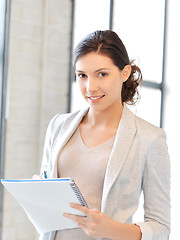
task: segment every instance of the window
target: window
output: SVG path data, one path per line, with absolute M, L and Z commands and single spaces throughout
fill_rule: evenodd
M 74 30 L 74 46 L 76 46 L 79 41 L 85 36 L 91 32 L 92 32 L 96 30 L 104 30 L 109 28 L 109 11 L 110 1 L 108 0 L 92 0 L 88 1 L 80 0 L 76 0 L 75 3 L 75 9 Z
M 74 17 L 74 33 L 73 46 L 75 47 L 80 40 L 85 36 L 90 33 L 96 30 L 104 30 L 109 28 L 109 17 L 110 1 L 108 0 L 91 0 L 87 1 L 81 0 L 76 0 L 75 2 Z M 76 111 L 74 110 L 78 109 L 79 103 L 81 103 L 81 106 L 86 104 L 78 91 L 76 84 L 75 79 L 76 78 L 72 79 L 72 92 L 71 111 Z
M 112 28 L 120 37 L 126 46 L 130 59 L 136 59 L 135 63 L 140 67 L 143 75 L 143 85 L 140 89 L 141 100 L 136 106 L 130 107 L 133 112 L 155 125 L 160 126 L 162 121 L 161 117 L 162 107 L 162 93 L 164 52 L 165 12 L 165 1 L 161 0 L 157 2 L 156 0 L 148 1 L 139 0 L 137 1 L 130 0 L 124 1 L 117 0 L 111 1 L 108 0 L 104 1 L 101 0 L 97 1 L 95 0 L 91 1 L 75 0 L 75 7 L 74 30 L 74 38 L 73 45 L 76 46 L 80 39 L 90 32 L 100 29 L 109 29 L 111 25 Z M 75 83 L 73 80 L 72 89 L 72 93 L 71 112 L 77 109 L 80 102 L 85 105 L 84 101 L 79 93 Z M 112 23 L 109 22 L 112 18 Z
M 135 63 L 139 66 L 142 72 L 143 78 L 144 83 L 142 89 L 140 90 L 141 100 L 137 106 L 137 107 L 131 109 L 137 111 L 137 115 L 158 126 L 160 126 L 161 118 L 161 99 L 162 95 L 161 88 L 161 84 L 163 80 L 163 59 L 165 23 L 165 1 L 163 0 L 158 1 L 154 0 L 150 1 L 138 0 L 137 1 L 129 0 L 123 1 L 115 0 L 114 3 L 113 30 L 115 30 L 125 44 L 127 51 L 129 55 L 130 59 L 136 59 Z

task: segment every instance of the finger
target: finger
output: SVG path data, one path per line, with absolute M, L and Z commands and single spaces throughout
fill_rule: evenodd
M 89 215 L 90 210 L 86 207 L 83 206 L 79 204 L 73 203 L 71 203 L 70 206 L 71 207 L 82 212 L 83 213 L 87 216 Z
M 33 175 L 32 179 L 42 179 L 42 177 L 40 175 L 36 174 L 34 175 Z
M 88 228 L 89 227 L 85 224 L 78 223 L 79 224 L 77 224 L 79 228 L 80 226 L 83 230 L 87 230 Z
M 91 209 L 91 212 L 98 214 L 102 214 L 101 213 L 98 209 Z
M 86 225 L 87 223 L 87 218 L 80 216 L 72 214 L 67 213 L 63 213 L 63 216 L 70 219 L 75 222 L 79 224 L 81 224 Z

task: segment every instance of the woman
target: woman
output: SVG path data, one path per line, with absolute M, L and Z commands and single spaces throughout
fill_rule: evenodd
M 114 31 L 97 31 L 87 36 L 80 42 L 75 51 L 74 64 L 77 82 L 81 92 L 89 107 L 74 113 L 55 116 L 51 121 L 48 128 L 45 143 L 44 154 L 41 171 L 48 169 L 49 177 L 72 177 L 79 187 L 88 204 L 89 208 L 71 203 L 71 207 L 82 211 L 88 217 L 82 217 L 65 213 L 64 216 L 76 222 L 80 228 L 47 233 L 40 237 L 44 240 L 94 239 L 145 240 L 165 240 L 169 238 L 170 226 L 170 173 L 169 160 L 164 131 L 135 116 L 127 107 L 126 103 L 133 104 L 138 96 L 137 86 L 142 82 L 141 70 L 130 61 L 124 45 Z M 140 195 L 143 190 L 144 196 L 144 207 L 145 215 L 144 222 L 138 223 L 132 223 L 132 217 L 138 206 Z

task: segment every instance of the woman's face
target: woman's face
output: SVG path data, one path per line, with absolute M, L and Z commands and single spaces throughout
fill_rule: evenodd
M 115 65 L 111 59 L 107 56 L 92 52 L 80 57 L 75 66 L 76 78 L 78 84 L 81 92 L 83 96 L 88 103 L 90 107 L 95 110 L 102 111 L 107 109 L 110 107 L 118 107 L 122 105 L 121 96 L 121 91 L 123 82 L 127 80 L 129 76 L 131 68 L 128 64 L 122 71 Z

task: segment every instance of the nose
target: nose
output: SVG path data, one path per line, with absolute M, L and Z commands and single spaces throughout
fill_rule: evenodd
M 92 77 L 88 77 L 86 88 L 86 90 L 88 93 L 92 93 L 97 91 L 98 89 L 97 81 L 96 78 Z

